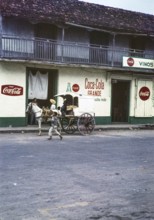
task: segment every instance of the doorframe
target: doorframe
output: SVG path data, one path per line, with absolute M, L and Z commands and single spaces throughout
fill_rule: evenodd
M 111 78 L 111 113 L 110 111 L 111 117 L 111 123 L 129 123 L 130 105 L 130 101 L 131 89 L 131 80 L 129 79 L 123 79 Z M 113 121 L 113 85 L 114 83 L 118 83 L 119 82 L 126 82 L 128 86 L 128 98 L 125 104 L 127 109 L 127 113 L 126 117 L 127 119 L 126 121 L 122 120 L 124 121 Z
M 25 108 L 27 108 L 29 98 L 28 100 L 28 93 L 29 85 L 28 87 L 29 81 L 28 82 L 29 75 L 29 71 L 32 70 L 47 71 L 48 73 L 48 84 L 49 82 L 50 77 L 49 74 L 53 74 L 57 76 L 54 76 L 55 83 L 54 81 L 53 86 L 54 84 L 53 89 L 53 94 L 57 94 L 58 88 L 58 81 L 59 73 L 58 69 L 53 69 L 37 66 L 35 67 L 26 67 L 26 95 L 25 104 Z M 48 97 L 47 101 L 49 106 L 50 104 L 49 99 L 51 98 L 55 98 L 53 97 L 49 97 L 50 93 L 49 95 L 49 86 L 48 89 Z M 26 115 L 25 118 L 25 124 L 28 125 L 28 115 Z

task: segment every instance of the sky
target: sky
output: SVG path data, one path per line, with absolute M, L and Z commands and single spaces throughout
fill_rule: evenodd
M 109 6 L 113 7 L 120 8 L 133 11 L 140 12 L 141 12 L 154 15 L 154 0 L 83 0 L 81 1 L 88 2 L 98 4 L 103 4 L 101 5 Z

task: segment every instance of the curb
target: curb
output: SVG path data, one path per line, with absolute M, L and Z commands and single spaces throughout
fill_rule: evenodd
M 113 130 L 152 130 L 154 129 L 154 125 L 150 124 L 145 124 L 147 125 L 105 125 L 99 126 L 99 125 L 95 127 L 94 131 L 98 131 Z M 6 127 L 8 128 L 4 127 L 6 128 L 0 128 L 0 133 L 37 133 L 38 131 L 38 127 Z M 48 132 L 49 128 L 50 127 L 45 127 L 47 128 L 42 128 L 42 132 Z

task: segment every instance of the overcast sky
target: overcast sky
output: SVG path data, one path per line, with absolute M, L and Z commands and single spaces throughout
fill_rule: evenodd
M 115 8 L 120 8 L 133 11 L 141 12 L 154 15 L 154 0 L 81 0 L 83 1 L 92 3 L 101 4 L 106 6 L 117 7 Z

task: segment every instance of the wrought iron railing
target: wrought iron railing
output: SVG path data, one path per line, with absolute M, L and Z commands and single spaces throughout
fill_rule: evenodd
M 16 37 L 2 36 L 1 38 L 0 51 L 0 55 L 1 59 L 5 58 L 10 59 L 34 60 L 44 61 L 54 63 L 61 63 L 78 64 L 93 65 L 113 67 L 122 67 L 122 60 L 123 56 L 128 56 L 144 58 L 150 59 L 154 59 L 154 51 L 141 51 L 127 48 L 113 47 L 109 46 L 109 47 L 105 46 L 93 45 L 69 42 L 56 41 L 43 39 L 31 39 Z

